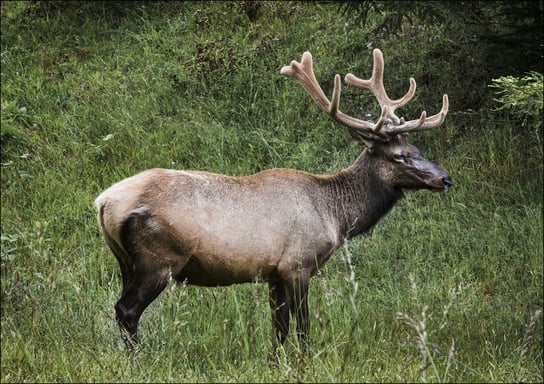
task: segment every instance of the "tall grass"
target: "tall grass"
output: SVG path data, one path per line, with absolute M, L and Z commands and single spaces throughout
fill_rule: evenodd
M 233 175 L 247 174 L 271 167 L 292 167 L 318 173 L 332 173 L 349 165 L 361 151 L 343 130 L 326 118 L 295 83 L 280 76 L 279 69 L 309 49 L 314 55 L 316 75 L 329 95 L 334 74 L 351 71 L 365 77 L 371 70 L 371 47 L 381 46 L 386 59 L 386 85 L 393 97 L 404 92 L 408 76 L 433 74 L 406 114 L 418 116 L 421 109 L 438 110 L 441 94 L 457 86 L 447 54 L 435 55 L 442 64 L 425 61 L 425 50 L 438 52 L 448 41 L 423 29 L 421 40 L 369 35 L 365 30 L 347 25 L 333 4 L 253 2 L 238 3 L 4 2 L 2 6 L 2 131 L 1 378 L 3 382 L 44 381 L 329 382 L 396 381 L 542 381 L 542 152 L 509 115 L 492 111 L 491 101 L 481 94 L 483 108 L 477 112 L 452 109 L 444 127 L 411 138 L 424 154 L 441 164 L 454 178 L 455 188 L 441 195 L 421 192 L 407 196 L 371 233 L 347 243 L 312 281 L 310 289 L 311 347 L 304 360 L 297 353 L 296 338 L 289 338 L 277 361 L 271 363 L 272 335 L 266 285 L 251 284 L 213 289 L 171 285 L 144 313 L 141 322 L 142 343 L 136 354 L 126 352 L 115 323 L 113 307 L 121 290 L 118 265 L 99 234 L 92 204 L 95 197 L 112 183 L 147 168 L 201 169 Z M 342 101 L 346 111 L 358 116 L 379 113 L 371 98 L 347 88 Z

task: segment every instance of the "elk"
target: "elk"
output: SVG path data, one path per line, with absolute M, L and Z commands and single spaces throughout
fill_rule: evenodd
M 442 191 L 452 186 L 452 180 L 446 172 L 421 156 L 417 148 L 407 143 L 407 133 L 431 129 L 442 124 L 448 111 L 448 96 L 444 94 L 441 112 L 428 118 L 424 111 L 418 120 L 406 121 L 395 114 L 395 110 L 409 102 L 415 93 L 416 83 L 411 78 L 409 91 L 400 99 L 392 100 L 387 96 L 383 83 L 383 57 L 380 50 L 375 49 L 372 77 L 365 81 L 350 74 L 344 76 L 347 85 L 370 90 L 380 104 L 381 114 L 376 123 L 357 119 L 340 112 L 339 105 L 341 86 L 340 75 L 335 75 L 332 99 L 327 98 L 314 75 L 311 53 L 305 52 L 300 63 L 295 61 L 281 69 L 281 74 L 292 77 L 300 83 L 320 108 L 336 121 L 346 127 L 353 138 L 366 147 L 352 165 L 332 175 L 317 175 L 291 169 L 270 169 L 250 176 L 234 177 L 206 172 L 163 169 L 150 169 L 114 184 L 96 199 L 99 225 L 107 243 L 118 260 L 122 276 L 122 294 L 115 307 L 117 321 L 126 340 L 137 341 L 138 322 L 144 310 L 165 288 L 172 279 L 185 284 L 212 287 L 254 282 L 266 282 L 269 286 L 269 300 L 276 343 L 283 344 L 288 334 L 290 315 L 296 317 L 297 333 L 301 344 L 305 344 L 309 326 L 308 293 L 310 279 L 345 241 L 367 231 L 401 199 L 406 191 L 423 189 Z

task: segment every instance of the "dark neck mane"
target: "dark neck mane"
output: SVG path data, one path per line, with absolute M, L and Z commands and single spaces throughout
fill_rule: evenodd
M 349 168 L 343 170 L 329 178 L 330 196 L 335 205 L 335 212 L 341 236 L 346 239 L 350 239 L 367 231 L 378 222 L 381 218 L 387 214 L 397 201 L 402 198 L 403 194 L 401 190 L 395 189 L 384 183 L 376 171 L 377 165 L 369 151 L 365 150 Z

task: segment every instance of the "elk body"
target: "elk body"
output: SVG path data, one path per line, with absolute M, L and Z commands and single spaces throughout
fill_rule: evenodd
M 301 63 L 293 61 L 290 66 L 282 68 L 281 73 L 298 80 L 318 105 L 334 119 L 347 127 L 353 138 L 367 147 L 351 166 L 333 175 L 316 175 L 289 169 L 274 169 L 243 177 L 233 177 L 205 172 L 151 169 L 117 183 L 102 193 L 95 201 L 100 226 L 106 241 L 119 262 L 123 284 L 121 296 L 115 307 L 118 323 L 132 341 L 136 339 L 138 322 L 143 311 L 165 288 L 172 279 L 188 284 L 210 287 L 252 282 L 267 282 L 274 329 L 278 342 L 283 343 L 288 333 L 290 314 L 296 316 L 298 337 L 304 342 L 309 324 L 307 297 L 310 279 L 344 241 L 368 230 L 395 205 L 407 190 L 443 190 L 453 185 L 449 175 L 433 163 L 423 158 L 417 149 L 407 143 L 407 133 L 436 127 L 444 121 L 448 107 L 448 98 L 444 94 L 442 111 L 428 118 L 424 111 L 419 119 L 406 122 L 394 114 L 395 109 L 407 103 L 415 94 L 415 81 L 410 78 L 410 91 L 400 100 L 390 100 L 383 87 L 383 59 L 381 51 L 375 49 L 373 75 L 369 80 L 361 80 L 350 74 L 345 77 L 347 83 L 356 87 L 371 89 L 383 110 L 377 123 L 360 120 L 343 114 L 338 108 L 340 93 L 340 77 L 336 74 L 334 92 L 331 101 L 325 96 L 313 73 L 312 58 L 309 52 L 304 52 Z

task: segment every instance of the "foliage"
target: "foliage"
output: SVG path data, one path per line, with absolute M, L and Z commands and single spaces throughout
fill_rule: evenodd
M 478 55 L 483 56 L 486 69 L 494 76 L 510 73 L 517 74 L 532 70 L 541 71 L 543 31 L 543 1 L 454 1 L 432 0 L 430 1 L 349 1 L 339 5 L 343 14 L 350 17 L 360 25 L 369 24 L 370 20 L 377 18 L 379 22 L 373 21 L 377 29 L 384 29 L 389 33 L 397 33 L 408 24 L 412 26 L 438 26 L 451 40 L 459 40 L 473 48 L 478 46 Z
M 542 128 L 543 98 L 543 77 L 542 73 L 532 72 L 522 77 L 506 76 L 494 79 L 490 87 L 495 88 L 497 96 L 496 100 L 499 104 L 498 111 L 503 110 L 507 111 L 520 122 L 523 127 L 533 127 L 535 131 L 539 133 Z
M 475 6 L 474 2 L 451 2 L 431 0 L 422 2 L 418 1 L 348 1 L 339 5 L 344 16 L 350 16 L 359 24 L 364 24 L 372 17 L 382 14 L 386 15 L 377 26 L 378 30 L 384 28 L 392 32 L 400 30 L 405 21 L 414 24 L 418 23 L 423 24 L 441 25 L 442 24 L 459 26 L 468 23 L 475 23 L 481 15 L 479 6 Z M 467 6 L 470 11 L 467 13 Z
M 130 382 L 248 382 L 475 381 L 542 382 L 543 233 L 542 210 L 542 155 L 540 143 L 526 138 L 536 119 L 521 127 L 521 109 L 498 109 L 486 89 L 490 74 L 478 52 L 484 41 L 450 34 L 438 24 L 423 25 L 413 16 L 414 26 L 392 33 L 377 29 L 381 19 L 373 19 L 362 27 L 338 15 L 337 4 L 288 2 L 2 2 L 1 45 L 1 355 L 1 382 L 77 381 Z M 120 292 L 119 268 L 99 232 L 92 200 L 109 185 L 146 168 L 200 169 L 240 176 L 273 167 L 291 167 L 317 173 L 331 173 L 348 166 L 361 151 L 343 130 L 326 118 L 297 84 L 279 74 L 279 69 L 308 50 L 314 54 L 316 77 L 330 96 L 334 74 L 352 72 L 363 78 L 371 73 L 373 47 L 382 48 L 386 62 L 385 85 L 392 98 L 405 93 L 410 76 L 419 82 L 415 99 L 401 111 L 410 119 L 439 110 L 443 92 L 451 96 L 450 112 L 442 128 L 411 136 L 410 141 L 451 173 L 456 186 L 445 194 L 411 193 L 372 232 L 345 245 L 313 280 L 310 289 L 311 331 L 309 356 L 301 359 L 291 336 L 279 359 L 270 362 L 271 332 L 266 286 L 253 284 L 213 289 L 178 286 L 166 290 L 143 315 L 141 351 L 127 354 L 115 323 L 113 306 Z M 342 93 L 342 111 L 369 120 L 379 115 L 378 105 L 367 93 L 347 87 Z M 515 89 L 535 83 L 519 81 Z

